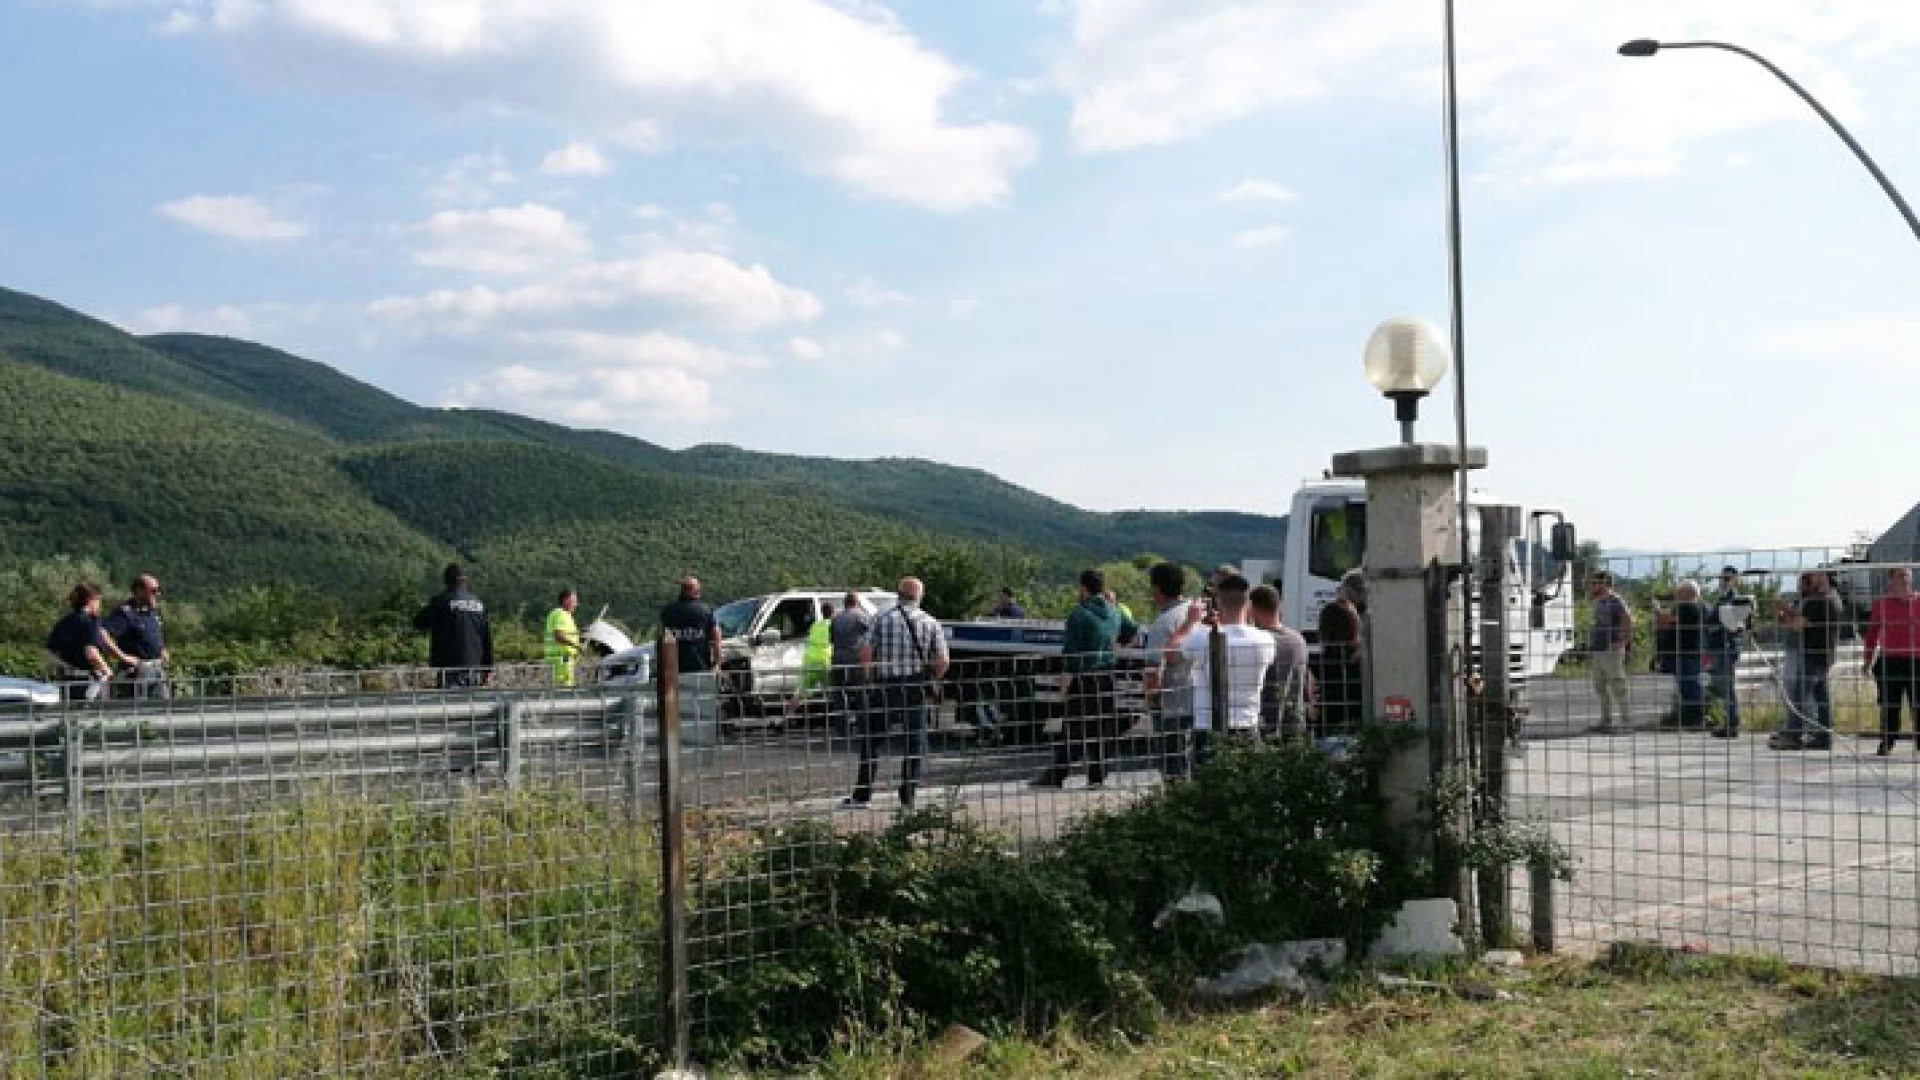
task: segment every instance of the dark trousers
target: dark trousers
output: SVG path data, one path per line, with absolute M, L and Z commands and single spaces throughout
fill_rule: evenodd
M 1679 696 L 1678 722 L 1682 728 L 1695 729 L 1704 727 L 1706 714 L 1705 688 L 1702 682 L 1702 662 L 1699 654 L 1674 656 L 1672 664 Z
M 1891 747 L 1901 730 L 1901 708 L 1903 700 L 1915 717 L 1916 742 L 1920 745 L 1920 657 L 1886 655 L 1878 659 L 1876 669 L 1876 681 L 1878 692 L 1883 747 Z
M 922 677 L 910 677 L 902 679 L 883 679 L 867 689 L 867 706 L 861 719 L 860 758 L 853 798 L 861 803 L 870 800 L 877 772 L 881 745 L 887 740 L 892 725 L 897 721 L 904 726 L 906 734 L 899 795 L 902 806 L 911 807 L 914 801 L 927 739 L 927 684 Z
M 1830 687 L 1831 657 L 1803 653 L 1791 688 L 1790 705 L 1785 731 L 1790 736 L 1806 736 L 1817 742 L 1825 742 L 1830 738 L 1833 720 Z
M 1163 776 L 1169 779 L 1182 778 L 1190 772 L 1192 759 L 1193 718 L 1189 715 L 1168 715 L 1156 710 L 1152 717 L 1155 750 Z
M 1714 649 L 1711 654 L 1711 666 L 1709 672 L 1709 696 L 1723 701 L 1725 709 L 1725 723 L 1728 730 L 1737 732 L 1740 727 L 1740 720 L 1737 684 L 1737 676 L 1740 652 L 1737 648 Z
M 1321 699 L 1320 734 L 1349 734 L 1357 732 L 1363 725 L 1364 709 L 1360 664 L 1353 662 L 1323 657 L 1318 674 Z
M 1118 734 L 1115 730 L 1118 713 L 1113 674 L 1109 671 L 1078 674 L 1071 679 L 1066 696 L 1066 708 L 1061 741 L 1056 745 L 1053 763 L 1040 779 L 1040 784 L 1056 786 L 1063 783 L 1083 757 L 1087 763 L 1089 784 L 1101 784 L 1106 778 L 1111 740 Z
M 828 707 L 830 711 L 829 723 L 844 726 L 839 730 L 852 737 L 864 737 L 864 719 L 869 709 L 869 690 L 864 670 L 857 666 L 834 666 L 829 673 Z

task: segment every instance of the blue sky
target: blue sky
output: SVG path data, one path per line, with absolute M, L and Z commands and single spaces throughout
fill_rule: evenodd
M 313 357 L 421 403 L 496 406 L 683 446 L 706 441 L 833 456 L 908 455 L 978 466 L 1080 506 L 1280 510 L 1334 452 L 1391 439 L 1390 413 L 1360 378 L 1359 353 L 1373 325 L 1396 313 L 1445 319 L 1437 0 L 635 0 L 16 0 L 0 8 L 0 280 L 145 332 L 182 329 L 246 336 Z M 1912 400 L 1920 356 L 1920 246 L 1832 134 L 1760 68 L 1711 52 L 1619 60 L 1612 48 L 1628 36 L 1725 37 L 1765 51 L 1830 102 L 1893 176 L 1920 193 L 1920 5 L 1904 0 L 1619 0 L 1461 0 L 1470 412 L 1474 438 L 1491 446 L 1490 488 L 1569 511 L 1591 536 L 1635 548 L 1836 543 L 1889 524 L 1920 497 Z M 1426 434 L 1450 439 L 1450 380 L 1427 407 Z

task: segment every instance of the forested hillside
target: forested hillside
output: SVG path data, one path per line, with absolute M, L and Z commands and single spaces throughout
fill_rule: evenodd
M 583 431 L 496 411 L 422 408 L 313 361 L 249 342 L 186 333 L 141 338 L 33 296 L 0 290 L 0 570 L 58 558 L 85 560 L 116 577 L 149 567 L 166 577 L 176 596 L 260 598 L 259 585 L 287 586 L 338 605 L 392 606 L 429 588 L 442 561 L 463 557 L 498 606 L 537 605 L 568 581 L 632 618 L 652 610 L 682 573 L 698 572 L 719 598 L 791 584 L 859 581 L 930 544 L 962 549 L 993 579 L 1040 586 L 1064 582 L 1078 565 L 1155 552 L 1195 565 L 1281 551 L 1285 521 L 1250 514 L 1089 513 L 974 470 L 909 459 L 855 461 L 776 455 L 714 445 L 676 451 L 610 431 Z

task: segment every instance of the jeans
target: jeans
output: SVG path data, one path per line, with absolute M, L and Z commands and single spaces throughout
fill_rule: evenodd
M 1878 659 L 1875 674 L 1879 700 L 1883 748 L 1891 747 L 1901 730 L 1901 707 L 1903 699 L 1910 711 L 1914 711 L 1916 738 L 1920 742 L 1920 657 L 1886 655 Z
M 1592 654 L 1592 676 L 1601 711 L 1600 729 L 1604 730 L 1613 726 L 1617 717 L 1624 722 L 1631 717 L 1628 711 L 1628 678 L 1626 672 L 1626 655 L 1622 650 L 1606 649 Z
M 1833 720 L 1830 683 L 1832 657 L 1802 655 L 1791 688 L 1789 713 L 1784 730 L 1790 736 L 1808 736 L 1816 741 L 1825 742 L 1830 740 Z
M 1083 757 L 1087 760 L 1089 784 L 1103 784 L 1107 773 L 1109 742 L 1116 735 L 1117 711 L 1113 674 L 1109 671 L 1079 673 L 1071 679 L 1066 697 L 1066 708 L 1061 741 L 1056 745 L 1053 763 L 1036 782 L 1043 786 L 1060 786 Z
M 1710 695 L 1724 701 L 1726 712 L 1726 725 L 1729 731 L 1738 731 L 1740 724 L 1737 690 L 1737 671 L 1740 653 L 1735 650 L 1717 650 L 1712 655 L 1712 666 L 1710 672 Z
M 1679 695 L 1679 723 L 1684 728 L 1698 728 L 1705 725 L 1705 696 L 1702 681 L 1702 661 L 1698 655 L 1681 655 L 1674 658 L 1673 665 L 1676 684 Z
M 905 725 L 906 735 L 899 795 L 902 808 L 911 808 L 914 802 L 927 742 L 928 714 L 928 685 L 922 677 L 882 678 L 869 692 L 867 709 L 861 725 L 860 760 L 852 797 L 857 802 L 870 801 L 876 776 L 881 745 L 888 737 L 892 721 L 899 720 Z

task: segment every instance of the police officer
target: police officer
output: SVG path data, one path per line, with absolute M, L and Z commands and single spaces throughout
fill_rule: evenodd
M 715 669 L 719 667 L 722 656 L 722 633 L 714 614 L 703 601 L 701 582 L 690 575 L 680 583 L 678 599 L 661 610 L 660 621 L 667 637 L 675 643 L 683 738 L 693 745 L 718 744 L 720 725 L 719 684 Z
M 170 686 L 165 675 L 165 667 L 169 659 L 160 610 L 161 585 L 153 574 L 142 573 L 131 583 L 129 599 L 117 607 L 104 621 L 103 628 L 122 652 L 133 659 L 134 696 L 140 698 L 170 698 Z
M 430 635 L 429 664 L 438 672 L 438 684 L 441 689 L 463 689 L 484 686 L 489 680 L 494 663 L 494 645 L 490 622 L 485 606 L 469 589 L 467 576 L 459 564 L 449 564 L 443 574 L 445 590 L 428 603 L 414 618 L 414 627 Z

